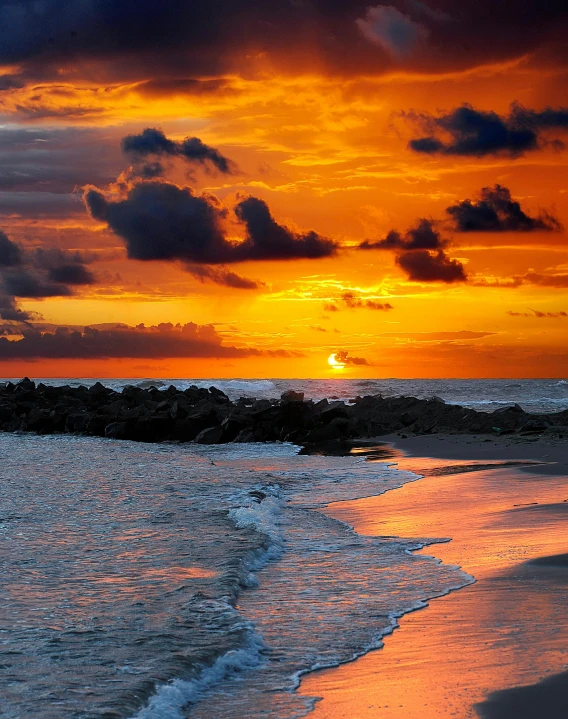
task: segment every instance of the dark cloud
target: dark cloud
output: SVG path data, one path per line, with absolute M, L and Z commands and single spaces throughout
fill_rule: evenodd
M 224 267 L 214 267 L 202 265 L 187 265 L 185 269 L 194 276 L 202 281 L 209 281 L 218 285 L 239 289 L 258 290 L 266 286 L 265 283 L 244 277 Z
M 355 293 L 350 291 L 349 291 L 342 294 L 341 299 L 349 308 L 354 309 L 364 308 L 366 309 L 382 311 L 388 311 L 393 309 L 393 306 L 389 303 L 381 303 L 371 300 L 362 298 Z
M 200 79 L 183 77 L 179 78 L 166 78 L 151 80 L 143 83 L 139 89 L 145 94 L 152 96 L 167 96 L 176 95 L 191 96 L 216 95 L 229 93 L 236 94 L 236 90 L 232 88 L 229 81 L 223 78 L 217 79 Z
M 61 81 L 62 71 L 73 68 L 73 77 L 94 82 L 118 80 L 169 85 L 168 92 L 194 92 L 194 80 L 211 80 L 240 73 L 253 77 L 258 68 L 256 58 L 262 58 L 261 70 L 267 66 L 302 73 L 317 60 L 317 67 L 334 74 L 380 73 L 399 63 L 426 72 L 478 66 L 487 62 L 529 55 L 538 49 L 562 60 L 567 21 L 564 1 L 508 0 L 464 0 L 458 4 L 444 1 L 430 5 L 416 0 L 389 0 L 388 4 L 373 4 L 366 0 L 313 0 L 306 2 L 283 0 L 255 0 L 245 3 L 228 0 L 205 1 L 170 0 L 157 6 L 154 0 L 95 0 L 24 2 L 0 0 L 0 64 L 21 67 L 7 82 L 11 85 L 51 78 Z
M 463 264 L 456 260 L 450 258 L 442 249 L 435 253 L 424 250 L 415 250 L 409 252 L 405 252 L 397 256 L 395 261 L 407 275 L 410 280 L 421 282 L 442 282 L 449 283 L 466 281 L 467 277 Z
M 70 288 L 55 281 L 50 281 L 39 274 L 35 272 L 26 270 L 19 270 L 15 271 L 6 271 L 2 273 L 2 284 L 7 294 L 19 298 L 43 298 L 63 296 L 68 296 L 72 294 Z
M 12 242 L 4 232 L 0 229 L 0 267 L 12 267 L 20 265 L 22 262 L 22 252 L 20 248 L 16 243 Z
M 126 136 L 122 141 L 122 150 L 134 159 L 138 160 L 153 156 L 162 156 L 179 157 L 188 162 L 198 164 L 208 169 L 212 167 L 224 174 L 231 174 L 236 168 L 233 162 L 224 156 L 216 149 L 205 144 L 198 137 L 189 137 L 180 142 L 168 139 L 161 130 L 153 128 L 147 128 L 139 134 Z
M 43 332 L 37 326 L 23 329 L 21 339 L 9 340 L 4 337 L 0 338 L 0 359 L 69 358 L 160 358 L 173 357 L 232 358 L 264 354 L 259 350 L 222 345 L 222 338 L 211 325 L 200 326 L 193 323 L 175 326 L 170 323 L 164 323 L 154 327 L 118 325 L 112 328 L 100 329 L 86 326 L 82 332 L 65 327 L 59 327 L 53 331 Z
M 368 365 L 368 361 L 364 358 L 357 357 L 353 357 L 349 356 L 349 352 L 346 350 L 338 350 L 335 354 L 336 361 L 344 365 Z
M 156 260 L 180 260 L 192 263 L 216 264 L 233 261 L 234 246 L 225 239 L 221 222 L 226 213 L 209 195 L 198 196 L 188 187 L 181 188 L 173 184 L 160 181 L 151 181 L 134 184 L 125 198 L 117 200 L 108 199 L 102 191 L 91 187 L 87 188 L 84 197 L 88 210 L 95 219 L 106 222 L 114 233 L 125 240 L 128 256 L 133 259 L 149 261 Z
M 425 218 L 419 219 L 415 227 L 410 229 L 403 235 L 399 232 L 395 230 L 391 230 L 384 239 L 375 241 L 367 240 L 363 241 L 359 246 L 360 249 L 366 250 L 377 249 L 398 251 L 397 250 L 407 251 L 423 249 L 430 250 L 441 249 L 446 246 L 447 241 L 442 238 L 439 231 L 435 228 L 436 222 Z
M 18 307 L 14 298 L 4 294 L 0 293 L 0 317 L 5 320 L 21 322 L 26 323 L 31 320 L 37 318 L 37 314 L 33 313 L 27 312 Z
M 247 232 L 245 242 L 238 246 L 235 251 L 236 256 L 243 259 L 272 260 L 284 260 L 302 258 L 315 259 L 329 256 L 335 253 L 337 246 L 334 242 L 313 231 L 305 233 L 297 233 L 276 222 L 272 216 L 266 202 L 254 197 L 248 197 L 237 204 L 235 211 L 236 216 L 245 225 Z
M 17 299 L 21 298 L 42 299 L 50 297 L 65 297 L 73 294 L 72 286 L 89 285 L 95 283 L 95 278 L 85 266 L 91 258 L 79 252 L 67 252 L 56 248 L 50 249 L 40 248 L 30 251 L 25 250 L 8 238 L 6 234 L 0 230 L 0 317 L 5 320 L 29 321 L 34 318 L 34 313 L 28 313 L 17 306 Z
M 179 260 L 192 264 L 223 264 L 253 260 L 277 260 L 324 257 L 334 253 L 337 245 L 314 232 L 297 233 L 276 222 L 264 201 L 251 197 L 243 200 L 234 208 L 237 217 L 246 227 L 246 240 L 239 244 L 227 240 L 222 222 L 227 216 L 227 211 L 212 194 L 195 195 L 191 188 L 178 186 L 164 181 L 136 182 L 128 191 L 125 199 L 109 200 L 101 190 L 91 187 L 86 188 L 84 199 L 87 207 L 94 218 L 107 223 L 114 232 L 125 240 L 129 258 L 141 260 Z
M 562 227 L 561 223 L 549 213 L 543 211 L 536 217 L 531 217 L 522 210 L 519 202 L 513 200 L 509 189 L 497 184 L 493 187 L 486 187 L 481 189 L 478 199 L 473 201 L 467 199 L 449 207 L 446 211 L 454 221 L 456 232 L 518 232 L 545 231 L 559 231 Z
M 527 109 L 517 104 L 512 105 L 508 116 L 502 116 L 494 112 L 477 110 L 467 103 L 447 114 L 438 116 L 413 113 L 405 113 L 406 118 L 419 124 L 428 134 L 410 141 L 409 147 L 416 152 L 433 155 L 438 154 L 482 157 L 488 155 L 503 155 L 518 157 L 529 151 L 536 150 L 547 144 L 543 131 L 550 130 L 568 130 L 568 108 L 546 108 L 541 111 Z M 563 146 L 559 140 L 555 140 L 556 147 Z
M 84 265 L 75 263 L 76 264 L 64 264 L 58 267 L 54 267 L 48 271 L 49 279 L 54 282 L 73 286 L 86 285 L 91 285 L 95 283 L 95 277 Z
M 511 316 L 518 317 L 525 317 L 548 318 L 568 318 L 568 313 L 564 311 L 550 312 L 545 312 L 534 309 L 529 308 L 531 312 L 524 312 L 508 311 L 507 314 Z

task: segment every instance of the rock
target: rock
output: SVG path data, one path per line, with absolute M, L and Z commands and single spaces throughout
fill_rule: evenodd
M 330 404 L 319 413 L 319 419 L 323 424 L 327 424 L 337 418 L 345 419 L 349 416 L 346 405 L 342 401 L 337 401 Z
M 127 422 L 114 422 L 109 424 L 105 428 L 104 433 L 107 438 L 121 440 L 127 439 Z
M 209 387 L 209 393 L 218 401 L 223 403 L 230 402 L 229 397 L 219 389 L 213 386 Z
M 248 427 L 241 430 L 233 442 L 240 443 L 248 443 L 257 441 L 254 429 Z
M 547 431 L 549 425 L 545 422 L 539 419 L 531 419 L 523 424 L 520 431 L 523 433 L 527 432 L 527 433 Z
M 445 400 L 442 398 L 438 396 L 434 395 L 435 396 L 430 397 L 429 401 L 432 402 L 434 402 L 442 404 L 446 404 Z
M 318 427 L 308 432 L 305 440 L 311 443 L 317 443 L 340 439 L 346 436 L 348 421 L 337 417 L 330 424 L 320 427 Z
M 75 413 L 67 416 L 65 426 L 67 431 L 73 433 L 86 431 L 87 427 L 90 417 L 87 413 Z
M 493 414 L 510 413 L 525 414 L 524 409 L 518 404 L 516 403 L 513 405 L 502 408 L 499 408 L 493 412 Z
M 36 388 L 35 383 L 28 378 L 29 377 L 24 377 L 23 379 L 19 381 L 16 385 L 16 387 L 23 389 L 21 390 L 34 391 Z
M 2 404 L 0 407 L 0 423 L 4 423 L 11 420 L 14 414 L 14 407 L 9 404 Z
M 242 422 L 234 418 L 226 417 L 221 424 L 222 432 L 222 442 L 230 442 L 234 441 L 240 432 L 243 427 Z
M 221 442 L 223 434 L 223 429 L 220 425 L 215 427 L 211 427 L 203 430 L 195 437 L 195 442 L 201 444 L 216 444 Z
M 131 399 L 143 391 L 140 387 L 137 387 L 133 385 L 127 385 L 123 387 L 121 394 L 126 398 Z
M 297 392 L 293 390 L 288 390 L 281 395 L 281 403 L 304 402 L 304 392 Z
M 107 388 L 98 381 L 86 391 L 91 395 L 106 396 L 108 392 Z

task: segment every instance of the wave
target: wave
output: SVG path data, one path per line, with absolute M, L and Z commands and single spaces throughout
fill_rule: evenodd
M 253 588 L 259 584 L 254 574 L 271 561 L 279 558 L 283 552 L 284 539 L 278 525 L 278 519 L 285 503 L 279 485 L 257 484 L 248 489 L 235 493 L 229 500 L 235 505 L 228 510 L 227 516 L 236 527 L 253 529 L 263 540 L 260 547 L 248 552 L 241 563 L 232 594 L 218 602 L 207 601 L 205 609 L 209 614 L 233 614 L 234 623 L 231 632 L 241 632 L 245 635 L 241 646 L 230 650 L 215 659 L 211 666 L 202 668 L 195 680 L 175 679 L 167 684 L 159 686 L 144 708 L 130 719 L 185 719 L 187 713 L 183 709 L 198 702 L 206 691 L 234 675 L 260 667 L 265 661 L 262 653 L 266 648 L 266 644 L 251 622 L 245 621 L 234 607 L 239 587 Z
M 265 648 L 265 643 L 249 622 L 241 622 L 240 628 L 245 630 L 247 634 L 247 639 L 243 647 L 230 650 L 216 660 L 212 666 L 203 669 L 199 676 L 192 680 L 175 679 L 171 683 L 160 686 L 144 708 L 131 719 L 186 719 L 187 713 L 184 709 L 193 704 L 197 703 L 206 691 L 232 675 L 259 667 L 265 661 L 261 653 Z M 219 610 L 237 612 L 229 604 Z

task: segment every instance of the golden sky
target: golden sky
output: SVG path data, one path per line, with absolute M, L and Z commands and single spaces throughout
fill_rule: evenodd
M 161 3 L 118 1 L 111 6 L 98 0 L 91 3 L 0 4 L 0 182 L 1 372 L 4 376 L 345 377 L 564 377 L 568 358 L 568 179 L 568 109 L 565 34 L 567 14 L 561 3 L 465 2 L 407 0 L 386 5 L 353 2 L 288 0 L 265 3 Z M 343 370 L 328 366 L 329 354 L 348 352 Z

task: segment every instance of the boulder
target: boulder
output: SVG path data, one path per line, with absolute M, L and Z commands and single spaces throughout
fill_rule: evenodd
M 88 388 L 87 392 L 91 395 L 98 396 L 96 395 L 102 396 L 106 396 L 109 390 L 100 382 L 97 382 L 89 388 Z
M 105 428 L 104 433 L 107 438 L 121 440 L 127 439 L 127 422 L 114 422 L 109 424 Z
M 75 413 L 68 415 L 66 420 L 65 427 L 67 431 L 72 433 L 81 432 L 85 432 L 87 428 L 90 417 L 90 415 L 86 413 Z
M 524 410 L 519 404 L 515 403 L 515 404 L 503 408 L 499 408 L 492 413 L 494 414 L 508 413 L 525 414 Z
M 349 416 L 347 407 L 342 401 L 336 401 L 331 403 L 319 413 L 319 419 L 323 424 L 327 424 L 337 418 L 345 419 Z
M 284 392 L 281 396 L 281 402 L 285 404 L 295 402 L 304 402 L 304 392 L 298 392 L 293 390 L 289 390 Z
M 530 419 L 521 426 L 521 432 L 525 433 L 529 433 L 546 431 L 549 426 L 545 421 L 538 419 Z
M 219 426 L 207 428 L 201 431 L 195 438 L 195 442 L 201 444 L 219 444 L 222 440 L 223 433 L 223 429 L 219 424 Z
M 239 434 L 243 426 L 242 422 L 235 418 L 228 417 L 223 420 L 221 424 L 222 431 L 222 442 L 230 442 L 234 441 Z
M 210 394 L 212 395 L 214 399 L 222 403 L 230 402 L 229 397 L 223 392 L 217 388 L 212 385 L 209 389 Z

